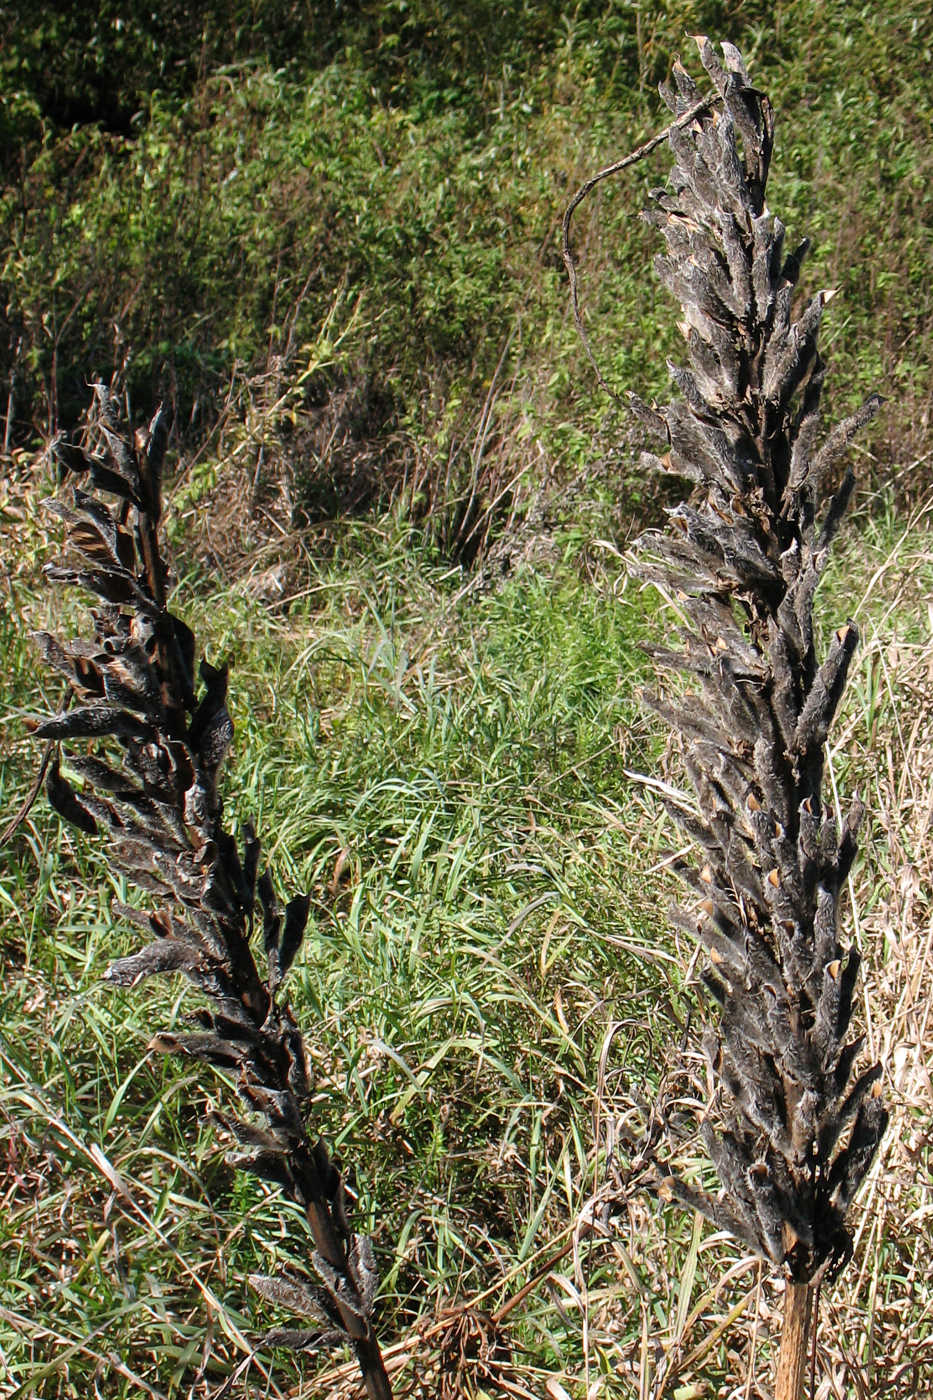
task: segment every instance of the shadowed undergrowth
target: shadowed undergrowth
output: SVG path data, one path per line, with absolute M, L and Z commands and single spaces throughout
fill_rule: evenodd
M 757 83 L 779 98 L 779 169 L 771 191 L 793 237 L 812 235 L 808 279 L 841 292 L 827 325 L 840 417 L 878 386 L 903 404 L 866 437 L 864 467 L 925 481 L 930 448 L 930 41 L 924 5 L 676 3 L 494 6 L 483 0 L 455 8 L 438 0 L 343 9 L 267 1 L 247 6 L 204 7 L 200 49 L 195 18 L 173 7 L 127 30 L 103 7 L 86 46 L 43 6 L 14 6 L 0 114 L 8 140 L 0 199 L 5 234 L 0 246 L 4 452 L 72 423 L 84 404 L 86 377 L 122 370 L 141 417 L 162 397 L 174 407 L 195 497 L 229 507 L 232 528 L 227 545 L 237 564 L 270 529 L 259 505 L 280 521 L 329 518 L 337 509 L 371 510 L 393 491 L 453 550 L 474 488 L 484 510 L 512 479 L 575 474 L 618 445 L 619 414 L 583 371 L 558 254 L 559 209 L 584 176 L 635 147 L 656 130 L 655 86 L 691 32 L 729 33 L 747 56 Z M 636 216 L 666 165 L 658 156 L 594 199 L 576 228 L 584 304 L 597 355 L 613 388 L 661 392 L 675 334 L 645 272 L 654 244 Z M 66 107 L 93 82 L 87 67 L 119 93 L 123 122 Z M 496 531 L 530 497 L 504 492 L 490 522 Z M 652 503 L 641 476 L 627 484 L 635 509 Z M 235 464 L 239 491 L 234 501 L 217 480 Z M 482 402 L 494 382 L 492 423 L 478 430 Z

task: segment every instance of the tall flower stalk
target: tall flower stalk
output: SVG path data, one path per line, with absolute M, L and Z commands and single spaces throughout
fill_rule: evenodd
M 878 1063 L 856 1070 L 864 1039 L 850 1030 L 860 954 L 839 935 L 840 911 L 862 812 L 856 798 L 840 822 L 824 797 L 825 744 L 859 634 L 852 620 L 839 627 L 821 658 L 814 631 L 813 596 L 853 488 L 853 473 L 832 471 L 857 429 L 877 411 L 877 396 L 820 441 L 820 403 L 825 375 L 816 340 L 829 292 L 821 291 L 799 306 L 794 295 L 807 243 L 786 250 L 784 227 L 764 201 L 773 141 L 772 106 L 750 81 L 738 50 L 724 43 L 722 60 L 703 37 L 697 43 L 715 93 L 690 122 L 670 128 L 674 169 L 647 217 L 662 232 L 668 251 L 655 262 L 661 280 L 682 305 L 688 367 L 669 367 L 679 397 L 658 410 L 633 399 L 634 409 L 664 445 L 650 462 L 693 483 L 691 498 L 670 511 L 669 529 L 644 535 L 636 548 L 636 571 L 675 599 L 685 622 L 677 645 L 650 648 L 658 667 L 685 675 L 687 684 L 650 703 L 679 736 L 695 804 L 667 803 L 700 855 L 678 867 L 691 896 L 672 918 L 703 946 L 709 961 L 702 978 L 718 1016 L 704 1039 L 715 1091 L 700 1128 L 720 1182 L 715 1196 L 671 1174 L 664 1192 L 731 1232 L 788 1279 L 776 1397 L 783 1400 L 800 1395 L 815 1284 L 844 1265 L 853 1249 L 846 1216 L 886 1127 Z M 678 119 L 703 100 L 694 82 L 679 63 L 662 95 Z
M 281 909 L 254 830 L 245 825 L 239 844 L 225 823 L 218 779 L 234 731 L 226 704 L 227 670 L 196 659 L 195 638 L 166 605 L 168 573 L 160 548 L 161 476 L 168 426 L 162 411 L 130 442 L 122 427 L 114 398 L 99 384 L 86 447 L 60 442 L 56 454 L 65 473 L 77 479 L 71 504 L 53 503 L 67 527 L 68 563 L 46 569 L 50 579 L 87 589 L 99 599 L 92 638 L 64 642 L 45 632 L 36 637 L 45 659 L 68 683 L 69 703 L 60 714 L 36 723 L 35 734 L 55 746 L 47 770 L 47 796 L 60 815 L 90 835 L 104 832 L 114 867 L 150 899 L 148 910 L 116 904 L 116 917 L 142 931 L 147 941 L 139 952 L 111 964 L 105 978 L 113 985 L 133 987 L 155 973 L 186 975 L 204 997 L 189 1030 L 159 1033 L 152 1048 L 191 1057 L 232 1075 L 241 1108 L 216 1117 L 238 1145 L 228 1161 L 280 1187 L 305 1212 L 313 1242 L 310 1276 L 252 1277 L 261 1294 L 303 1316 L 304 1326 L 270 1333 L 270 1342 L 300 1348 L 346 1340 L 354 1349 L 370 1400 L 390 1400 L 390 1386 L 371 1321 L 376 1275 L 370 1242 L 349 1228 L 342 1180 L 322 1141 L 311 1133 L 311 1088 L 304 1042 L 281 987 L 301 944 L 309 911 L 309 897 L 298 894 Z M 61 773 L 59 749 L 67 747 L 67 768 L 82 781 L 77 787 Z M 263 971 L 254 954 L 257 926 L 263 949 Z

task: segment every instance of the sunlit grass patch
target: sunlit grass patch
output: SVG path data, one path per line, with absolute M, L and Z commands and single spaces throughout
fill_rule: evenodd
M 645 977 L 635 955 L 653 916 L 633 875 L 612 872 L 628 855 L 626 823 L 644 820 L 640 800 L 627 804 L 619 757 L 652 747 L 631 695 L 639 674 L 643 600 L 590 590 L 572 566 L 553 581 L 520 575 L 495 594 L 462 590 L 432 556 L 387 541 L 384 555 L 351 532 L 341 551 L 322 564 L 309 602 L 285 615 L 191 581 L 189 617 L 203 607 L 210 656 L 236 651 L 233 698 L 238 734 L 227 786 L 237 818 L 254 817 L 285 880 L 313 894 L 313 925 L 292 988 L 317 1073 L 318 1110 L 339 1156 L 355 1163 L 358 1218 L 374 1232 L 384 1276 L 384 1315 L 398 1327 L 485 1290 L 501 1301 L 575 1218 L 594 1182 L 593 1093 L 589 1073 L 614 1005 L 653 998 L 656 976 Z M 72 1224 L 68 1247 L 24 1270 L 17 1234 L 8 1241 L 7 1276 L 56 1293 L 58 1333 L 32 1332 L 12 1307 L 7 1342 L 23 1385 L 67 1388 L 102 1364 L 95 1342 L 71 1350 L 70 1330 L 108 1339 L 126 1367 L 172 1393 L 191 1381 L 198 1328 L 217 1336 L 205 1374 L 243 1357 L 245 1275 L 272 1254 L 301 1261 L 308 1248 L 301 1222 L 260 1189 L 231 1177 L 203 1108 L 223 1090 L 197 1083 L 189 1065 L 151 1059 L 148 1038 L 183 1014 L 179 987 L 165 986 L 145 1006 L 133 992 L 108 992 L 94 985 L 109 961 L 132 947 L 132 936 L 111 927 L 107 859 L 38 806 L 19 830 L 6 878 L 11 936 L 22 947 L 21 973 L 6 989 L 8 1006 L 4 1096 L 12 1140 L 24 1131 L 38 1161 L 51 1141 Z M 547 1305 L 541 1326 L 549 1351 L 578 1346 Z M 48 1192 L 24 1207 L 39 1236 L 58 1196 Z M 59 857 L 38 862 L 49 831 L 58 833 Z M 131 1233 L 133 1268 L 124 1259 L 121 1230 Z M 159 1326 L 142 1294 L 159 1296 Z
M 666 832 L 650 798 L 622 770 L 657 771 L 659 739 L 641 717 L 633 692 L 648 676 L 637 643 L 665 614 L 608 567 L 592 581 L 571 559 L 551 578 L 524 572 L 491 593 L 475 587 L 386 526 L 378 538 L 355 526 L 314 566 L 306 599 L 278 612 L 196 577 L 182 583 L 174 606 L 205 631 L 211 659 L 235 653 L 231 695 L 238 730 L 226 788 L 232 817 L 259 821 L 284 887 L 312 892 L 312 926 L 290 987 L 316 1069 L 316 1109 L 339 1158 L 354 1164 L 355 1217 L 374 1233 L 382 1279 L 381 1322 L 399 1387 L 433 1384 L 440 1345 L 453 1345 L 448 1309 L 466 1304 L 503 1318 L 509 1352 L 490 1351 L 503 1378 L 537 1396 L 551 1377 L 573 1396 L 640 1397 L 663 1374 L 675 1388 L 737 1385 L 780 1305 L 736 1250 L 641 1193 L 616 1122 L 638 1127 L 658 1093 L 671 1092 L 690 1001 L 680 985 L 692 953 L 667 932 Z M 147 998 L 97 987 L 107 961 L 133 947 L 132 933 L 112 927 L 106 854 L 59 825 L 40 801 L 3 855 L 4 938 L 0 1347 L 19 1394 L 73 1397 L 105 1375 L 108 1395 L 184 1395 L 238 1373 L 279 1393 L 321 1394 L 320 1369 L 352 1395 L 355 1369 L 249 1350 L 276 1315 L 246 1287 L 246 1275 L 289 1260 L 305 1265 L 310 1245 L 300 1213 L 222 1164 L 223 1145 L 205 1113 L 226 1091 L 181 1062 L 147 1054 L 150 1036 L 185 1014 L 180 984 L 153 985 Z M 930 1374 L 922 1336 L 929 1297 L 921 1260 L 930 1225 L 924 1165 L 930 1111 L 922 1086 L 929 967 L 923 872 L 928 553 L 922 520 L 906 532 L 861 516 L 826 583 L 821 613 L 833 621 L 856 600 L 863 636 L 832 761 L 843 789 L 861 783 L 876 825 L 856 873 L 859 932 L 883 1005 L 873 1021 L 898 1118 L 869 1191 L 855 1291 L 829 1299 L 831 1374 L 875 1374 L 888 1354 L 899 1396 Z M 7 812 L 20 804 L 36 758 L 16 739 L 18 715 L 53 703 L 25 642 L 10 645 L 11 744 L 0 774 Z M 46 602 L 20 594 L 23 622 Z

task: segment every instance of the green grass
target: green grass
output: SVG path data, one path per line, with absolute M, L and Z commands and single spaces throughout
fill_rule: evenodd
M 283 893 L 310 891 L 313 922 L 290 991 L 316 1069 L 316 1122 L 352 1175 L 355 1218 L 374 1235 L 382 1276 L 380 1331 L 390 1347 L 421 1321 L 433 1337 L 403 1372 L 411 1386 L 434 1359 L 444 1308 L 474 1300 L 493 1311 L 550 1264 L 508 1319 L 511 1382 L 539 1395 L 550 1376 L 569 1391 L 630 1400 L 664 1371 L 670 1386 L 722 1386 L 748 1368 L 755 1315 L 771 1318 L 777 1301 L 728 1242 L 625 1185 L 626 1154 L 607 1160 L 607 1133 L 617 1117 L 635 1126 L 656 1097 L 697 1093 L 675 1054 L 690 1002 L 681 985 L 692 951 L 668 933 L 663 912 L 672 889 L 660 863 L 672 839 L 647 794 L 622 771 L 659 771 L 659 739 L 641 715 L 634 692 L 648 678 L 638 641 L 668 624 L 656 603 L 625 581 L 618 558 L 571 542 L 549 575 L 522 569 L 495 591 L 445 565 L 391 517 L 336 530 L 291 609 L 274 611 L 195 573 L 180 581 L 176 601 L 213 659 L 231 656 L 237 736 L 226 786 L 231 820 L 256 819 Z M 149 1036 L 180 1018 L 191 996 L 170 982 L 114 993 L 97 985 L 107 963 L 134 943 L 108 916 L 111 897 L 126 895 L 93 842 L 60 827 L 40 800 L 12 842 L 0 882 L 6 976 L 2 990 L 0 1344 L 14 1395 L 79 1396 L 102 1374 L 107 1395 L 187 1395 L 201 1378 L 216 1388 L 240 1366 L 275 1396 L 304 1376 L 302 1394 L 320 1394 L 319 1362 L 248 1350 L 274 1317 L 246 1286 L 248 1272 L 307 1262 L 307 1231 L 299 1213 L 223 1165 L 223 1144 L 204 1111 L 228 1092 L 181 1062 L 148 1054 Z M 863 942 L 886 924 L 891 899 L 872 882 L 881 826 L 896 817 L 866 741 L 905 753 L 908 718 L 877 679 L 896 631 L 903 648 L 926 646 L 925 622 L 908 606 L 930 583 L 924 532 L 878 509 L 849 534 L 827 581 L 822 614 L 828 629 L 857 601 L 871 644 L 854 682 L 832 768 L 842 791 L 867 778 L 875 814 L 856 887 Z M 917 1276 L 922 1239 L 908 1222 L 927 1211 L 926 1188 L 910 1186 L 894 1142 L 892 1176 L 872 1178 L 884 1201 L 884 1240 L 868 1228 L 859 1283 L 826 1301 L 866 1377 L 897 1347 L 891 1320 L 922 1333 L 927 1294 Z M 59 607 L 26 565 L 16 581 L 4 623 L 11 684 L 0 791 L 5 812 L 17 807 L 37 758 L 18 717 L 58 704 L 22 635 Z M 867 947 L 876 993 L 900 1017 L 893 943 Z M 607 1236 L 588 1227 L 594 1196 L 614 1221 Z M 922 1133 L 929 1109 L 894 1107 Z M 883 1330 L 887 1346 L 866 1350 L 869 1324 Z M 707 1170 L 687 1144 L 685 1170 Z M 37 535 L 34 559 L 55 547 Z
M 929 999 L 929 557 L 924 516 L 902 527 L 893 501 L 929 482 L 929 30 L 922 6 L 696 4 L 448 7 L 436 2 L 343 8 L 339 26 L 307 28 L 291 65 L 262 30 L 268 0 L 199 50 L 182 25 L 181 64 L 141 63 L 153 43 L 95 30 L 133 124 L 110 131 L 43 112 L 45 10 L 2 58 L 3 224 L 0 275 L 10 335 L 1 348 L 14 448 L 85 406 L 87 374 L 122 366 L 137 406 L 166 392 L 197 461 L 179 484 L 177 605 L 215 660 L 230 657 L 237 736 L 226 788 L 233 821 L 256 820 L 283 893 L 310 890 L 313 925 L 289 986 L 316 1068 L 318 1123 L 353 1174 L 356 1217 L 374 1234 L 382 1276 L 381 1335 L 402 1349 L 419 1319 L 429 1329 L 403 1385 L 430 1387 L 445 1306 L 499 1307 L 544 1271 L 509 1319 L 509 1381 L 540 1396 L 549 1377 L 571 1395 L 646 1400 L 653 1384 L 676 1396 L 762 1392 L 748 1377 L 756 1325 L 762 1370 L 779 1299 L 728 1243 L 625 1185 L 626 1158 L 606 1159 L 614 1118 L 636 1125 L 658 1096 L 692 1098 L 699 1059 L 675 1069 L 692 997 L 682 986 L 692 952 L 667 930 L 665 850 L 677 841 L 628 771 L 666 772 L 671 763 L 634 697 L 646 673 L 637 642 L 670 621 L 626 580 L 617 553 L 645 491 L 620 447 L 618 414 L 597 393 L 569 318 L 555 238 L 561 208 L 582 179 L 652 134 L 664 119 L 652 86 L 697 29 L 738 41 L 779 111 L 771 204 L 796 236 L 814 237 L 805 285 L 841 287 L 825 321 L 834 417 L 875 387 L 891 399 L 859 462 L 896 489 L 861 516 L 833 565 L 820 606 L 826 631 L 855 610 L 865 636 L 832 757 L 839 792 L 861 785 L 871 811 L 853 891 L 874 997 L 867 1025 L 886 1063 L 896 1125 L 870 1182 L 855 1264 L 826 1302 L 829 1393 L 922 1395 L 933 1380 L 930 1346 Z M 115 993 L 98 986 L 107 962 L 135 945 L 108 913 L 121 888 L 100 848 L 59 826 L 41 799 L 3 854 L 0 870 L 0 1390 L 8 1397 L 178 1396 L 257 1386 L 264 1395 L 342 1393 L 325 1360 L 250 1351 L 273 1316 L 244 1279 L 310 1249 L 303 1220 L 277 1197 L 231 1173 L 204 1108 L 228 1090 L 146 1050 L 151 1035 L 186 1014 L 180 984 Z M 441 506 L 422 534 L 397 513 L 329 523 L 295 567 L 297 598 L 287 610 L 263 608 L 197 538 L 217 486 L 242 494 L 276 465 L 312 515 L 328 515 L 342 485 L 314 478 L 321 407 L 346 386 L 364 387 L 345 462 L 362 442 L 388 485 L 407 481 L 414 515 Z M 592 197 L 575 224 L 586 316 L 600 362 L 614 386 L 661 393 L 676 333 L 648 269 L 655 243 L 636 215 L 667 166 L 663 155 Z M 18 809 L 39 761 L 21 718 L 59 708 L 58 686 L 39 672 L 25 629 L 76 621 L 76 610 L 40 584 L 39 567 L 57 549 L 7 462 L 0 505 L 12 541 L 0 594 L 5 689 L 0 811 Z M 496 589 L 450 565 L 460 497 L 476 481 L 482 506 L 514 477 L 494 526 L 535 500 L 534 482 L 580 474 L 573 498 L 547 502 L 559 525 L 547 568 L 520 570 Z M 218 536 L 246 529 L 242 504 L 214 522 Z M 279 562 L 276 530 L 261 535 L 262 563 Z
M 236 746 L 228 783 L 234 819 L 255 818 L 283 887 L 313 893 L 313 925 L 290 991 L 316 1067 L 319 1125 L 355 1176 L 360 1221 L 373 1231 L 384 1274 L 384 1325 L 402 1330 L 425 1311 L 491 1289 L 498 1302 L 524 1279 L 528 1265 L 572 1224 L 594 1182 L 593 1071 L 608 1021 L 622 1014 L 648 1017 L 658 997 L 660 969 L 649 951 L 660 922 L 630 856 L 632 830 L 652 826 L 620 767 L 650 763 L 654 745 L 633 702 L 645 622 L 643 599 L 590 588 L 570 565 L 554 579 L 520 576 L 495 595 L 456 591 L 461 580 L 387 531 L 349 531 L 301 608 L 277 618 L 235 593 L 211 597 L 195 579 L 181 586 L 188 617 L 203 613 L 208 655 L 233 655 Z M 191 1382 L 209 1306 L 198 1285 L 222 1300 L 230 1328 L 248 1329 L 244 1279 L 249 1270 L 308 1249 L 301 1220 L 225 1169 L 189 1068 L 147 1056 L 148 1035 L 177 1017 L 180 987 L 113 995 L 94 985 L 110 958 L 132 946 L 132 935 L 111 926 L 106 906 L 116 889 L 103 854 L 57 825 L 39 805 L 19 832 L 3 882 L 8 957 L 16 975 L 4 988 L 4 1091 L 12 1151 L 50 1182 L 15 1211 L 3 1242 L 5 1292 L 0 1334 L 12 1377 L 32 1393 L 74 1394 L 105 1345 L 168 1394 Z M 570 1360 L 579 1340 L 549 1307 L 528 1323 L 561 1365 Z M 58 1337 L 34 1336 L 22 1291 L 45 1288 Z M 15 745 L 3 782 L 7 811 L 18 798 L 29 764 L 23 744 Z M 22 709 L 42 708 L 28 650 L 17 646 Z M 124 1198 L 94 1155 L 99 1148 L 128 1187 Z M 66 1360 L 64 1338 L 95 1337 Z M 47 603 L 20 598 L 34 616 Z

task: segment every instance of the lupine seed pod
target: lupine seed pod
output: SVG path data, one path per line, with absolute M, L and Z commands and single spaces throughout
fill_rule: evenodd
M 110 392 L 98 384 L 91 430 L 95 450 L 62 443 L 57 458 L 65 473 L 116 499 L 113 506 L 76 487 L 73 505 L 52 504 L 66 525 L 69 563 L 46 570 L 53 580 L 79 585 L 99 598 L 93 640 L 62 642 L 46 633 L 36 638 L 46 661 L 68 680 L 73 706 L 34 724 L 36 736 L 68 747 L 67 765 L 83 782 L 77 789 L 62 774 L 57 754 L 47 769 L 47 795 L 60 815 L 89 834 L 103 832 L 116 868 L 155 902 L 149 912 L 115 904 L 114 914 L 141 930 L 149 941 L 139 952 L 115 961 L 104 976 L 111 985 L 133 987 L 154 973 L 182 973 L 204 993 L 207 1005 L 192 1015 L 197 1030 L 156 1034 L 150 1048 L 199 1060 L 232 1073 L 242 1105 L 264 1125 L 232 1113 L 215 1117 L 242 1149 L 229 1155 L 230 1163 L 278 1186 L 305 1210 L 314 1243 L 311 1265 L 320 1281 L 253 1279 L 262 1294 L 324 1324 L 324 1329 L 277 1331 L 267 1340 L 300 1348 L 345 1340 L 356 1352 L 371 1400 L 390 1400 L 390 1387 L 372 1325 L 375 1275 L 371 1249 L 347 1224 L 342 1178 L 322 1143 L 310 1134 L 311 1093 L 305 1044 L 279 987 L 300 946 L 309 913 L 308 896 L 298 895 L 281 911 L 269 871 L 259 872 L 260 843 L 247 824 L 240 845 L 224 824 L 219 777 L 234 731 L 226 703 L 227 669 L 196 661 L 192 631 L 166 608 L 167 568 L 160 553 L 161 473 L 168 426 L 161 410 L 145 432 L 128 441 Z M 260 907 L 266 971 L 263 975 L 252 948 L 257 897 Z
M 706 949 L 711 966 L 704 979 L 719 1020 L 706 1042 L 716 1091 L 702 1133 L 722 1186 L 718 1199 L 669 1175 L 663 1191 L 729 1229 L 799 1285 L 841 1266 L 852 1250 L 845 1216 L 888 1122 L 874 1065 L 849 1083 L 862 1041 L 849 1036 L 859 957 L 839 938 L 839 907 L 855 853 L 861 808 L 855 803 L 839 830 L 823 799 L 824 748 L 859 635 L 851 620 L 840 627 L 821 661 L 814 640 L 812 599 L 852 486 L 851 474 L 832 492 L 827 472 L 881 402 L 875 397 L 817 446 L 824 368 L 816 345 L 820 321 L 831 292 L 818 292 L 795 314 L 794 293 L 806 245 L 785 256 L 783 226 L 764 203 L 774 128 L 770 103 L 751 83 L 737 49 L 724 44 L 722 61 L 702 37 L 699 54 L 718 96 L 669 138 L 676 163 L 648 218 L 664 235 L 668 253 L 655 262 L 661 280 L 681 303 L 689 367 L 671 367 L 680 398 L 660 409 L 633 402 L 635 412 L 664 443 L 650 459 L 658 467 L 696 483 L 690 502 L 671 510 L 669 530 L 644 535 L 636 547 L 636 573 L 676 593 L 687 624 L 681 646 L 650 649 L 660 668 L 681 670 L 690 680 L 686 693 L 648 700 L 681 737 L 686 768 L 699 802 L 691 814 L 671 802 L 670 811 L 702 851 L 702 867 L 679 864 L 692 898 L 672 918 Z M 697 103 L 697 87 L 679 64 L 663 95 L 677 118 Z

